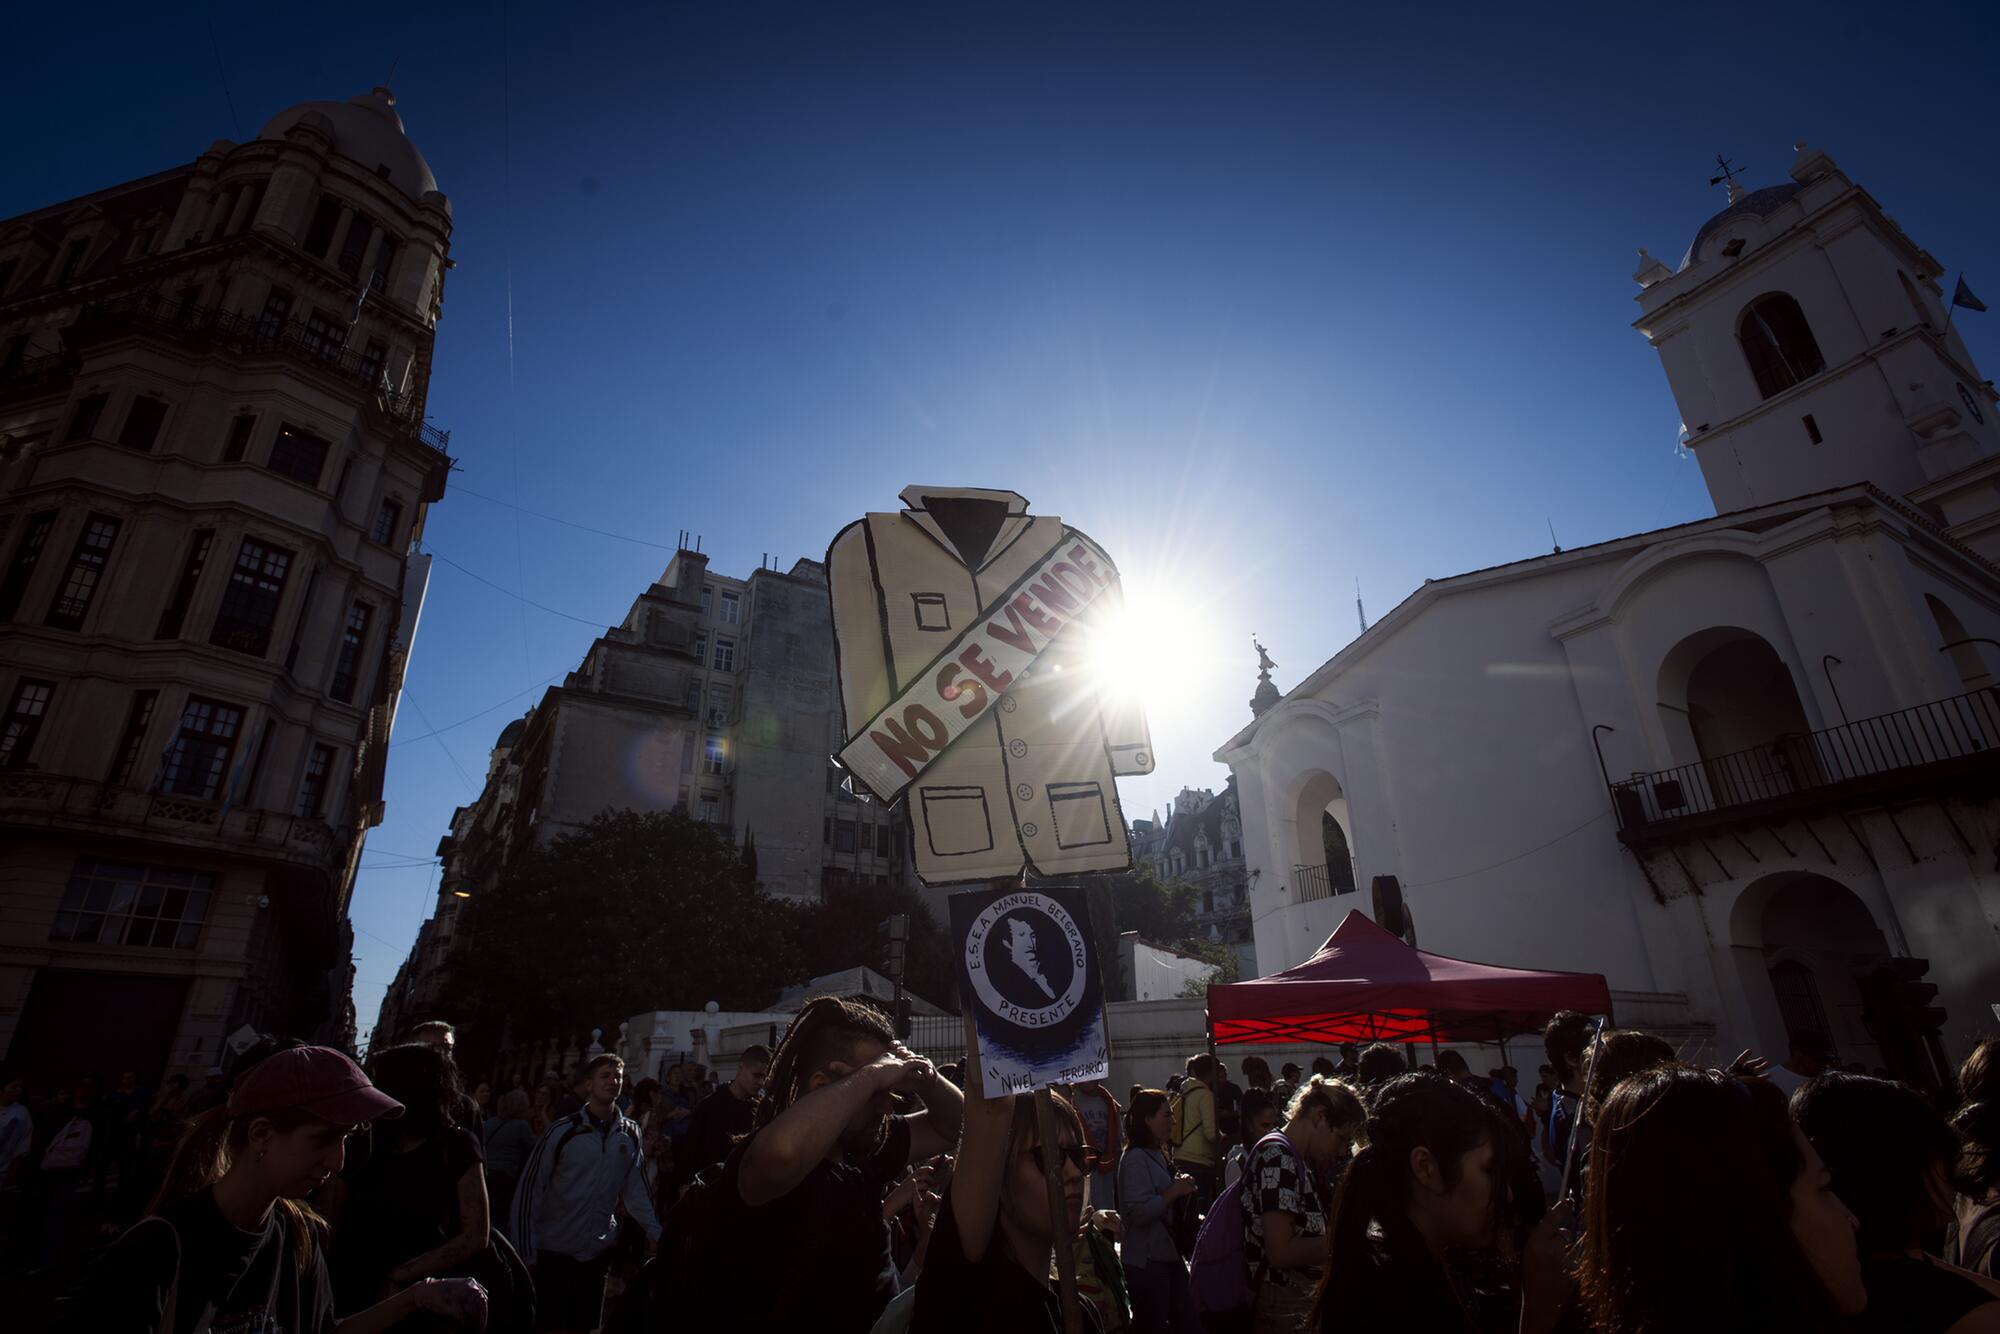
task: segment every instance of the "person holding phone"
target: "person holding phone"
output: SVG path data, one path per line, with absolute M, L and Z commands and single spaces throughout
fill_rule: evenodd
M 1119 1164 L 1117 1198 L 1124 1229 L 1122 1256 L 1135 1329 L 1140 1334 L 1197 1334 L 1201 1327 L 1189 1297 L 1187 1271 L 1166 1219 L 1171 1203 L 1194 1193 L 1198 1185 L 1190 1174 L 1173 1170 L 1163 1149 L 1171 1131 L 1171 1110 L 1167 1093 L 1159 1089 L 1142 1089 L 1134 1095 L 1126 1115 L 1126 1150 Z

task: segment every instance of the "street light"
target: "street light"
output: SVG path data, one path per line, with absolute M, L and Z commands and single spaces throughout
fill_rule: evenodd
M 1845 725 L 1849 720 L 1830 670 L 1831 665 L 1844 665 L 1843 660 L 1832 654 L 1823 654 L 1822 669 Z

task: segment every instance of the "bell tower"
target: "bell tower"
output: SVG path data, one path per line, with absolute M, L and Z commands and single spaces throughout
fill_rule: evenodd
M 1713 502 L 1720 514 L 1863 481 L 1913 503 L 1941 526 L 1992 560 L 2000 557 L 2000 397 L 1977 369 L 1951 320 L 1939 279 L 1944 269 L 1823 152 L 1799 143 L 1788 183 L 1751 190 L 1730 179 L 1728 206 L 1702 224 L 1676 270 L 1640 250 L 1637 328 L 1657 349 Z

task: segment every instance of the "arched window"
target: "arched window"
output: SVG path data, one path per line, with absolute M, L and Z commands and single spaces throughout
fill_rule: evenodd
M 1326 867 L 1330 890 L 1334 894 L 1352 893 L 1356 887 L 1351 850 L 1344 830 L 1330 812 L 1322 812 L 1322 844 L 1326 858 Z
M 1737 334 L 1762 396 L 1768 398 L 1825 370 L 1824 360 L 1798 302 L 1785 293 L 1771 293 L 1752 302 L 1739 317 Z

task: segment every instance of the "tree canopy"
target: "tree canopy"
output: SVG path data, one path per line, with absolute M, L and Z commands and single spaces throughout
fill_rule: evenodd
M 446 1004 L 481 1047 L 496 1047 L 504 1020 L 512 1017 L 514 1038 L 584 1032 L 654 1008 L 698 1010 L 712 999 L 725 1009 L 759 1009 L 783 987 L 804 977 L 802 910 L 757 888 L 738 849 L 712 827 L 675 812 L 606 811 L 587 827 L 529 850 L 472 904 L 464 925 L 473 937 L 456 953 L 447 983 Z

